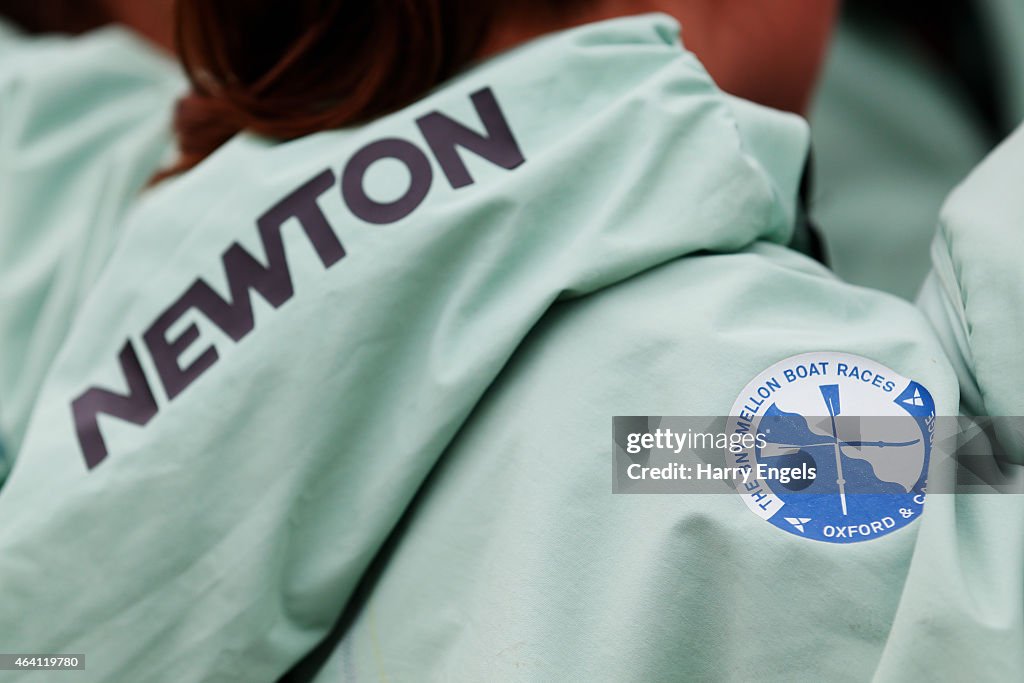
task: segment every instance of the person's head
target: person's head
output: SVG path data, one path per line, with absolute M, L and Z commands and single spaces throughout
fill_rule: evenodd
M 806 105 L 819 67 L 838 0 L 492 0 L 378 0 L 371 2 L 332 0 L 178 0 L 176 47 L 194 91 L 179 103 L 176 119 L 182 158 L 170 174 L 191 167 L 243 128 L 273 138 L 288 139 L 363 122 L 410 104 L 472 62 L 548 32 L 618 16 L 659 11 L 675 16 L 683 26 L 684 43 L 699 56 L 722 89 L 770 106 L 801 112 Z

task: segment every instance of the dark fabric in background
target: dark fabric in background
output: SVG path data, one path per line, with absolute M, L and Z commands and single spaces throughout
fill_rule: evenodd
M 918 48 L 943 71 L 950 75 L 968 96 L 969 103 L 986 127 L 993 145 L 1011 132 L 1013 124 L 1004 113 L 1008 110 L 999 89 L 1000 64 L 993 50 L 991 36 L 977 2 L 970 0 L 935 0 L 925 3 L 918 0 L 854 0 L 844 4 L 844 18 L 851 21 L 876 23 L 888 30 L 896 27 L 901 35 L 915 42 Z

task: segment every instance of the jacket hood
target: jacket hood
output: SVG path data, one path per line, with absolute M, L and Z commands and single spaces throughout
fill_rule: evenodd
M 759 240 L 787 243 L 791 238 L 809 134 L 804 120 L 724 95 L 678 39 L 679 25 L 658 14 L 598 23 L 542 38 L 475 67 L 415 105 L 362 127 L 323 133 L 282 145 L 242 134 L 191 172 L 154 192 L 129 221 L 119 251 L 90 298 L 108 325 L 150 323 L 140 331 L 169 400 L 174 400 L 225 353 L 208 353 L 189 366 L 185 361 L 201 349 L 198 331 L 174 336 L 175 325 L 198 311 L 236 343 L 256 328 L 309 324 L 310 306 L 333 312 L 332 323 L 373 342 L 374 357 L 397 353 L 412 383 L 424 378 L 458 393 L 460 404 L 483 388 L 546 310 L 558 300 L 591 293 L 666 262 L 694 253 L 739 251 Z M 78 345 L 87 376 L 99 351 L 111 343 L 102 324 L 96 353 Z M 254 319 L 252 299 L 261 299 L 281 310 L 264 322 Z M 398 352 L 418 336 L 424 341 L 412 356 Z M 98 432 L 88 407 L 85 432 Z M 426 366 L 411 362 L 425 350 Z M 273 333 L 255 335 L 274 345 Z M 81 406 L 75 407 L 82 440 Z M 96 339 L 96 322 L 84 335 Z
M 675 258 L 699 251 L 736 251 L 758 240 L 788 243 L 793 235 L 798 190 L 809 145 L 806 121 L 721 92 L 693 54 L 683 47 L 677 22 L 658 13 L 597 23 L 541 38 L 476 66 L 411 107 L 363 127 L 315 135 L 281 146 L 243 134 L 181 183 L 170 183 L 166 199 L 194 192 L 197 185 L 248 184 L 271 197 L 325 166 L 346 172 L 354 151 L 393 135 L 426 151 L 433 172 L 422 202 L 409 215 L 386 223 L 416 235 L 417 248 L 443 242 L 446 250 L 459 243 L 449 261 L 464 253 L 505 263 L 494 275 L 504 279 L 510 270 L 527 271 L 566 291 L 589 292 Z M 486 106 L 473 96 L 484 91 L 494 94 L 496 116 L 519 148 L 521 162 L 508 169 L 474 152 L 464 136 L 436 142 L 427 138 L 423 117 L 438 113 L 471 130 L 482 131 L 481 116 Z M 369 197 L 401 197 L 409 184 L 408 172 L 391 160 L 370 167 L 361 180 Z M 448 142 L 458 149 L 447 160 L 466 169 L 462 186 L 427 147 Z M 341 234 L 372 230 L 346 204 L 335 226 Z M 330 215 L 332 197 L 321 203 Z M 232 199 L 229 195 L 214 198 L 218 204 Z

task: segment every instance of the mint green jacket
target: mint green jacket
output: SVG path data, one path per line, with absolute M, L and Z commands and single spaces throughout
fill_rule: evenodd
M 170 114 L 175 97 L 183 90 L 183 80 L 172 62 L 123 30 L 107 29 L 79 38 L 21 36 L 0 24 L 0 442 L 11 455 L 18 449 L 38 392 L 74 316 L 118 239 L 122 218 L 171 148 Z M 0 461 L 0 481 L 8 468 Z
M 611 418 L 616 415 L 727 415 L 758 373 L 800 354 L 853 354 L 926 388 L 939 415 L 958 414 L 961 383 L 931 322 L 909 302 L 845 284 L 818 262 L 790 249 L 809 134 L 804 120 L 724 95 L 679 40 L 677 24 L 657 14 L 589 25 L 544 38 L 478 65 L 421 101 L 370 124 L 280 144 L 241 134 L 194 170 L 147 193 L 124 222 L 114 251 L 85 297 L 44 383 L 0 503 L 0 638 L 4 651 L 85 653 L 80 681 L 273 681 L 290 671 L 290 680 L 507 680 L 902 679 L 921 670 L 953 681 L 957 661 L 983 662 L 999 673 L 1020 666 L 1020 595 L 993 606 L 975 543 L 1012 570 L 1012 553 L 973 528 L 1003 522 L 1019 538 L 1020 509 L 982 506 L 966 520 L 951 503 L 878 538 L 844 544 L 813 541 L 764 522 L 736 495 L 611 495 Z M 970 658 L 934 646 L 961 636 L 972 640 Z

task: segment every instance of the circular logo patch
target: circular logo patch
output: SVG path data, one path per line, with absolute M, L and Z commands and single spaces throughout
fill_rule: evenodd
M 875 539 L 902 528 L 922 514 L 934 428 L 935 406 L 927 388 L 870 359 L 842 353 L 810 353 L 786 359 L 765 370 L 743 389 L 732 408 L 728 432 L 749 436 L 750 449 L 728 454 L 731 466 L 751 470 L 746 482 L 739 480 L 735 487 L 751 511 L 782 530 L 804 538 L 833 543 L 852 543 Z

